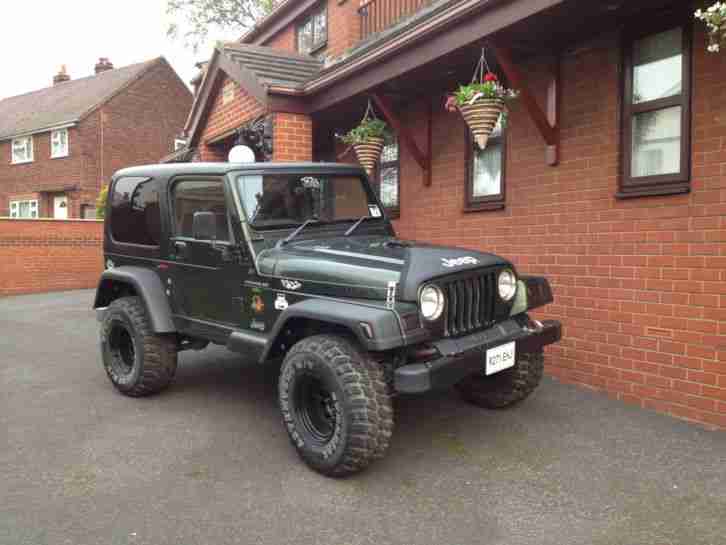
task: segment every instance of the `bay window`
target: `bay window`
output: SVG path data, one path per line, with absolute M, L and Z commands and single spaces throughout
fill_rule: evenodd
M 29 218 L 33 219 L 38 218 L 38 200 L 16 200 L 14 201 L 10 201 L 10 218 Z

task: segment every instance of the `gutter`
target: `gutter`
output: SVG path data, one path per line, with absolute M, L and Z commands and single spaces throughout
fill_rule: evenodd
M 8 140 L 25 137 L 47 132 L 64 129 L 76 126 L 79 120 L 75 120 L 62 122 L 58 124 L 49 125 L 41 128 L 33 129 L 24 132 L 12 134 L 7 136 L 0 136 L 0 141 Z

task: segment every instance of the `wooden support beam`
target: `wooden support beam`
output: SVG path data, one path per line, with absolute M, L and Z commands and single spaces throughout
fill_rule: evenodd
M 511 52 L 505 47 L 499 44 L 491 44 L 499 65 L 507 78 L 509 86 L 519 91 L 519 97 L 542 136 L 547 146 L 546 158 L 547 164 L 553 166 L 558 164 L 560 137 L 559 122 L 561 85 L 560 78 L 560 56 L 558 55 L 556 66 L 547 90 L 547 114 L 543 111 L 533 94 L 530 90 L 524 77 L 512 60 Z
M 399 119 L 396 115 L 392 104 L 385 96 L 379 93 L 372 93 L 371 97 L 399 138 L 399 141 L 411 155 L 423 171 L 424 179 L 424 185 L 431 185 L 430 161 L 431 147 L 431 115 L 429 109 L 429 126 L 428 130 L 429 146 L 428 153 L 424 154 L 418 146 L 411 132 Z

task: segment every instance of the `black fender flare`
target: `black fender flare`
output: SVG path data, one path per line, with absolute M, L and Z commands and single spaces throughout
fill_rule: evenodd
M 303 318 L 345 327 L 353 333 L 363 348 L 368 351 L 381 351 L 399 347 L 405 345 L 405 337 L 402 331 L 398 316 L 393 310 L 361 304 L 322 299 L 307 299 L 302 301 L 292 304 L 279 315 L 269 337 L 269 341 L 260 357 L 260 362 L 266 361 L 267 356 L 275 341 L 282 332 L 287 322 L 295 318 Z M 369 324 L 373 338 L 369 338 L 361 324 Z
M 171 310 L 162 281 L 158 275 L 150 269 L 133 266 L 120 266 L 103 271 L 97 289 L 93 309 L 107 307 L 113 300 L 111 288 L 114 282 L 124 283 L 132 286 L 145 305 L 153 332 L 159 334 L 177 332 L 173 322 Z

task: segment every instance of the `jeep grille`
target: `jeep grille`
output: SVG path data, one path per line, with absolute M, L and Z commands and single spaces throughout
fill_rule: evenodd
M 483 271 L 477 271 L 451 279 L 444 279 L 438 283 L 445 295 L 447 303 L 444 313 L 444 336 L 449 337 L 456 337 L 489 327 L 495 320 L 497 300 L 497 276 L 499 271 L 494 269 Z

